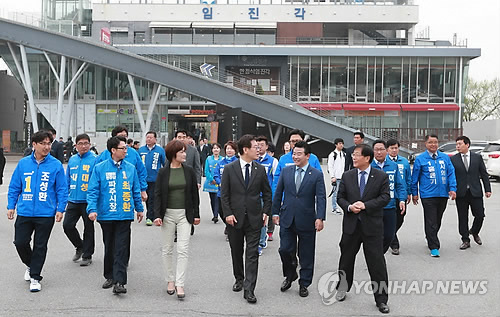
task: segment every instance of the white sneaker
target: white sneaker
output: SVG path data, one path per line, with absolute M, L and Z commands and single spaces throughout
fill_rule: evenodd
M 41 285 L 39 281 L 34 279 L 31 279 L 30 287 L 30 291 L 32 292 L 36 292 L 41 291 Z
M 30 273 L 30 267 L 27 267 L 25 272 L 24 277 L 25 281 L 29 281 L 28 282 L 31 280 Z

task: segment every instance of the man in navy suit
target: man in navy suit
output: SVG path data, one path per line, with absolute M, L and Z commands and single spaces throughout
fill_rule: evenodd
M 282 293 L 291 287 L 292 282 L 298 278 L 297 271 L 297 237 L 298 239 L 298 253 L 300 268 L 299 293 L 300 297 L 308 297 L 307 287 L 312 283 L 314 264 L 316 232 L 322 231 L 326 213 L 326 194 L 323 176 L 322 172 L 309 165 L 310 149 L 308 144 L 304 141 L 300 141 L 295 144 L 293 155 L 294 165 L 288 166 L 283 169 L 278 181 L 272 207 L 273 220 L 276 225 L 280 225 L 280 245 L 279 252 L 282 264 L 284 279 L 281 288 Z

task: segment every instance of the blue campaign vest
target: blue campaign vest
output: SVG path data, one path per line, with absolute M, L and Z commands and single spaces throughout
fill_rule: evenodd
M 67 167 L 66 174 L 69 192 L 69 196 L 68 201 L 75 203 L 87 203 L 87 198 L 88 186 L 90 179 L 95 163 L 97 156 L 92 152 L 90 151 L 81 156 L 78 154 L 71 156 Z

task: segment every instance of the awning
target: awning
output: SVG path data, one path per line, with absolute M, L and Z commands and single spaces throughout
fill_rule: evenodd
M 232 22 L 193 22 L 192 24 L 192 28 L 202 28 L 207 29 L 205 28 L 218 29 L 231 29 L 234 27 L 234 23 Z
M 403 111 L 459 111 L 459 106 L 456 104 L 401 104 L 401 107 Z
M 357 111 L 400 111 L 401 109 L 400 105 L 398 104 L 343 104 L 343 106 L 344 110 Z
M 249 28 L 247 29 L 256 28 L 263 28 L 276 29 L 277 27 L 277 22 L 253 22 L 255 23 L 247 22 L 236 22 L 235 24 L 235 28 Z
M 299 105 L 307 109 L 312 111 L 315 110 L 342 110 L 342 106 L 341 104 L 323 103 L 299 103 Z
M 152 28 L 190 28 L 191 26 L 191 22 L 176 22 L 163 21 L 159 22 L 150 22 L 149 27 Z

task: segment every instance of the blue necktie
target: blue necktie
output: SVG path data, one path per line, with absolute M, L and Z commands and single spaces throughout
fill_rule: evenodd
M 244 166 L 246 167 L 245 172 L 245 185 L 247 188 L 250 180 L 250 164 L 248 163 Z
M 360 184 L 359 183 L 360 195 L 362 198 L 363 194 L 365 187 L 366 183 L 365 178 L 366 171 L 361 171 Z

